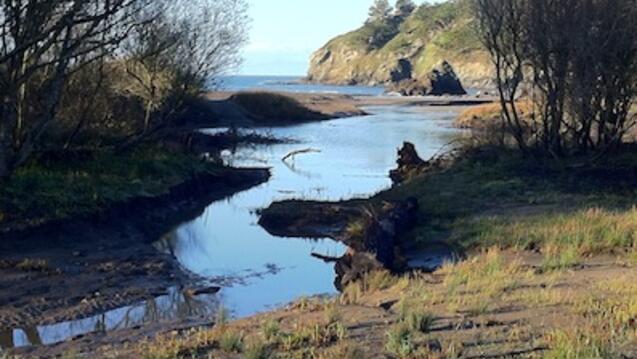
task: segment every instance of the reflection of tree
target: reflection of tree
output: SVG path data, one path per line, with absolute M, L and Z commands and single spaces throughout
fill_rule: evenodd
M 284 165 L 293 173 L 308 179 L 311 179 L 320 178 L 320 175 L 307 171 L 303 171 L 299 169 L 297 169 L 295 164 L 293 163 L 289 163 L 285 161 L 283 161 Z
M 128 308 L 121 319 L 110 328 L 105 328 L 113 330 L 129 328 L 138 325 L 168 321 L 183 320 L 195 317 L 209 316 L 213 314 L 220 305 L 218 299 L 213 295 L 207 295 L 195 296 L 183 293 L 180 289 L 174 288 L 168 295 L 148 300 L 141 305 Z M 101 323 L 106 323 L 106 317 Z M 138 315 L 141 308 L 142 314 Z
M 105 333 L 107 329 L 106 322 L 106 314 L 102 314 L 102 315 L 96 317 L 96 321 L 94 331 L 100 333 Z
M 32 345 L 42 345 L 43 343 L 39 332 L 36 327 L 31 327 L 24 329 L 28 342 Z
M 14 346 L 13 336 L 13 332 L 12 330 L 9 330 L 5 331 L 0 331 L 0 358 L 2 355 L 1 350 L 3 349 L 7 349 L 15 347 Z

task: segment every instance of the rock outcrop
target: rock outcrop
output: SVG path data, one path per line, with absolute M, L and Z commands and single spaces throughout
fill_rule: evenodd
M 386 87 L 386 92 L 392 94 L 398 94 L 402 96 L 424 96 L 429 94 L 431 90 L 430 86 L 422 81 L 417 79 L 413 79 L 409 79 L 400 81 L 392 84 Z
M 452 66 L 447 61 L 443 61 L 440 65 L 432 70 L 425 79 L 413 79 L 415 78 L 404 79 L 393 83 L 387 87 L 387 91 L 391 93 L 397 93 L 403 96 L 419 96 L 432 95 L 436 96 L 449 95 L 466 95 L 467 93 Z
M 431 87 L 429 95 L 466 95 L 467 93 L 452 66 L 447 61 L 443 61 L 440 67 L 433 69 L 428 77 Z
M 477 87 L 489 84 L 493 77 L 492 68 L 488 54 L 483 49 L 475 31 L 475 23 L 470 6 L 469 0 L 457 0 L 434 5 L 422 5 L 408 16 L 388 19 L 383 23 L 374 22 L 368 23 L 356 30 L 334 38 L 312 55 L 308 77 L 311 82 L 339 84 L 384 85 L 410 79 L 427 80 L 431 71 L 445 59 L 454 65 L 459 79 L 467 86 Z M 370 43 L 369 38 L 379 39 Z M 379 33 L 384 36 L 374 36 Z

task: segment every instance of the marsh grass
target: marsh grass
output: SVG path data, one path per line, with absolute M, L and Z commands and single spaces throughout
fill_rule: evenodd
M 43 272 L 47 271 L 51 269 L 50 264 L 48 260 L 42 259 L 30 259 L 28 258 L 23 260 L 16 264 L 15 268 L 19 270 L 26 271 L 39 272 Z
M 409 327 L 404 323 L 398 323 L 390 328 L 387 333 L 387 341 L 384 349 L 391 354 L 396 356 L 399 358 L 406 358 L 416 351 L 413 338 L 413 334 Z
M 597 333 L 593 333 L 589 331 L 577 330 L 572 331 L 555 331 L 546 336 L 551 349 L 543 355 L 546 359 L 609 359 L 619 357 L 619 355 L 613 351 L 611 344 L 608 338 Z
M 461 112 L 454 122 L 454 126 L 461 128 L 465 128 L 477 130 L 487 130 L 493 128 L 502 128 L 502 109 L 499 103 L 490 103 L 478 106 L 473 106 Z M 533 109 L 531 102 L 527 101 L 518 101 L 516 105 L 518 110 L 523 118 L 527 118 L 532 113 Z
M 317 348 L 324 347 L 343 340 L 347 337 L 347 329 L 339 322 L 330 324 L 298 325 L 290 332 L 284 332 L 280 333 L 280 348 L 286 352 L 291 352 L 301 350 L 308 347 Z
M 345 230 L 345 235 L 349 238 L 363 238 L 366 230 L 367 226 L 366 222 L 363 220 L 355 220 L 357 221 L 353 221 L 348 224 Z
M 547 272 L 557 270 L 563 270 L 575 267 L 580 262 L 580 255 L 578 249 L 575 247 L 566 247 L 548 246 L 546 249 L 545 257 L 540 267 L 540 271 Z
M 261 328 L 261 332 L 263 336 L 266 341 L 270 342 L 276 339 L 281 331 L 280 325 L 279 322 L 271 319 L 262 323 Z
M 333 324 L 339 322 L 342 318 L 342 314 L 339 307 L 338 306 L 338 302 L 337 304 L 336 301 L 326 302 L 324 311 L 325 319 L 325 320 L 327 324 Z
M 483 218 L 467 224 L 475 235 L 474 242 L 483 245 L 496 245 L 520 249 L 535 248 L 540 248 L 549 253 L 556 265 L 564 261 L 575 261 L 575 257 L 591 255 L 611 253 L 618 250 L 632 250 L 637 243 L 637 211 L 634 207 L 626 210 L 610 210 L 598 208 L 591 208 L 568 213 L 550 213 L 514 218 Z
M 323 120 L 329 117 L 319 112 L 311 110 L 292 97 L 281 94 L 266 92 L 241 92 L 231 96 L 230 101 L 234 102 L 252 114 L 258 117 L 260 125 L 271 124 L 296 124 L 303 120 Z
M 34 222 L 64 218 L 71 216 L 95 212 L 113 203 L 123 201 L 135 197 L 163 194 L 171 187 L 191 178 L 195 173 L 212 173 L 218 170 L 218 166 L 205 163 L 195 156 L 187 155 L 156 148 L 143 148 L 128 154 L 119 155 L 104 152 L 70 161 L 66 159 L 34 162 L 22 167 L 0 186 L 0 224 L 4 222 Z
M 581 167 L 577 158 L 561 163 L 547 159 L 537 161 L 522 157 L 507 149 L 487 147 L 468 147 L 460 151 L 458 157 L 444 163 L 442 170 L 430 172 L 374 198 L 379 207 L 383 201 L 413 197 L 419 200 L 420 217 L 428 219 L 418 223 L 416 228 L 404 239 L 426 244 L 434 238 L 442 238 L 461 251 L 475 251 L 493 247 L 540 250 L 551 244 L 562 248 L 575 247 L 581 257 L 634 249 L 637 230 L 637 210 L 633 208 L 637 195 L 629 174 L 636 168 L 635 150 L 628 150 L 623 154 L 604 163 Z
M 435 322 L 436 319 L 434 315 L 424 310 L 423 303 L 415 300 L 403 298 L 399 303 L 398 314 L 399 321 L 407 326 L 411 331 L 424 333 L 428 333 Z
M 245 350 L 242 357 L 244 359 L 268 359 L 272 357 L 269 348 L 263 343 L 254 340 L 245 346 Z
M 192 329 L 181 335 L 175 333 L 165 334 L 149 340 L 144 341 L 136 346 L 138 357 L 146 359 L 171 359 L 183 357 L 190 353 L 202 350 L 207 350 L 212 349 L 217 345 L 216 341 L 220 334 L 218 329 L 209 330 L 205 329 Z
M 218 341 L 220 349 L 226 352 L 231 353 L 241 353 L 244 348 L 244 334 L 233 330 L 224 330 L 222 334 L 219 336 Z
M 388 271 L 379 270 L 381 271 L 373 271 L 366 274 L 360 279 L 347 285 L 343 290 L 339 299 L 340 303 L 345 305 L 350 304 L 358 304 L 367 294 L 388 290 L 396 290 L 400 291 L 406 289 L 410 284 L 410 279 L 406 276 L 394 275 Z
M 350 342 L 341 342 L 326 350 L 318 355 L 316 359 L 365 359 L 366 357 L 365 353 L 359 346 L 354 343 Z
M 516 261 L 506 263 L 500 250 L 496 247 L 488 250 L 484 254 L 475 256 L 467 261 L 454 264 L 448 264 L 442 268 L 439 272 L 445 275 L 444 284 L 450 294 L 452 294 L 462 290 L 469 293 L 478 291 L 496 295 L 508 289 L 514 288 L 517 284 L 516 275 L 523 271 L 520 263 Z
M 222 305 L 217 308 L 217 309 L 215 313 L 215 324 L 222 327 L 228 323 L 231 317 L 231 314 L 229 309 Z

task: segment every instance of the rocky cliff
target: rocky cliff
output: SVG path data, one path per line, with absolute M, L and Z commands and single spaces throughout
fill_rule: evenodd
M 423 79 L 437 66 L 447 60 L 455 69 L 461 81 L 467 86 L 481 86 L 487 84 L 492 77 L 491 68 L 488 55 L 482 48 L 475 31 L 475 21 L 472 17 L 469 0 L 452 0 L 438 5 L 421 5 L 411 15 L 404 17 L 395 16 L 384 21 L 369 22 L 356 30 L 333 39 L 312 55 L 308 76 L 309 81 L 336 84 L 359 84 L 374 85 L 385 84 L 411 78 Z

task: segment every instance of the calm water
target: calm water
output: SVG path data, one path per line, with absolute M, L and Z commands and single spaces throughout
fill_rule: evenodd
M 378 107 L 366 109 L 372 116 L 343 119 L 270 130 L 273 135 L 296 139 L 300 143 L 260 147 L 239 148 L 234 154 L 226 154 L 226 161 L 235 166 L 271 166 L 273 176 L 268 183 L 236 195 L 230 199 L 212 204 L 202 216 L 184 225 L 165 238 L 160 247 L 169 249 L 186 268 L 204 277 L 230 283 L 221 291 L 225 306 L 237 316 L 245 316 L 287 303 L 301 296 L 335 293 L 333 266 L 311 257 L 312 252 L 333 255 L 341 255 L 346 248 L 330 240 L 314 241 L 273 237 L 255 223 L 259 220 L 254 211 L 278 200 L 291 199 L 333 200 L 369 196 L 391 185 L 387 172 L 394 166 L 397 148 L 406 140 L 415 143 L 423 157 L 430 157 L 451 141 L 458 133 L 450 125 L 455 113 L 429 113 L 424 115 L 417 110 L 404 107 Z M 298 155 L 290 164 L 280 160 L 290 151 L 311 148 L 321 152 Z
M 335 293 L 333 266 L 311 256 L 313 252 L 335 256 L 345 252 L 344 246 L 328 239 L 315 241 L 274 237 L 258 226 L 255 211 L 277 200 L 292 199 L 338 200 L 369 196 L 390 186 L 388 171 L 394 167 L 397 148 L 405 141 L 414 142 L 423 158 L 432 157 L 461 133 L 450 125 L 456 114 L 452 112 L 422 113 L 417 108 L 388 106 L 365 108 L 372 115 L 273 129 L 260 129 L 276 136 L 295 139 L 298 143 L 269 146 L 248 146 L 239 148 L 233 153 L 225 153 L 224 158 L 231 165 L 242 167 L 255 166 L 272 168 L 272 177 L 269 182 L 210 205 L 203 215 L 167 234 L 156 243 L 158 250 L 172 252 L 185 268 L 201 276 L 206 283 L 223 287 L 219 294 L 186 299 L 176 287 L 165 296 L 82 320 L 0 332 L 0 348 L 38 344 L 53 344 L 81 334 L 114 330 L 170 320 L 211 318 L 221 305 L 237 317 L 246 316 L 288 303 L 300 297 Z M 289 151 L 311 148 L 321 152 L 300 155 L 287 164 L 281 160 Z M 251 83 L 262 83 L 264 78 L 246 79 L 245 89 Z M 330 86 L 311 86 L 314 92 L 323 91 Z M 377 91 L 369 88 L 357 88 L 360 93 Z M 301 85 L 281 85 L 288 91 Z

